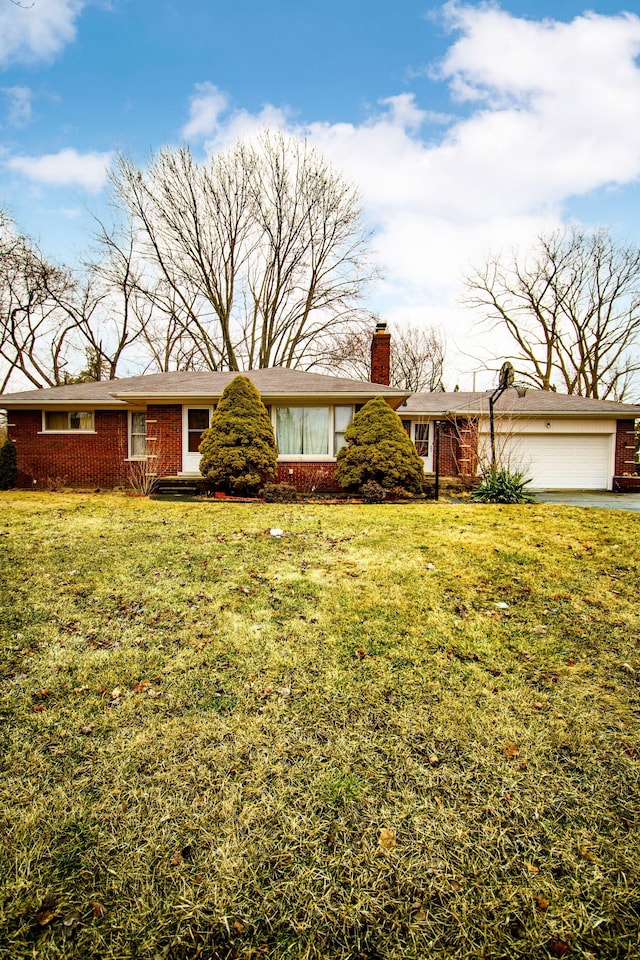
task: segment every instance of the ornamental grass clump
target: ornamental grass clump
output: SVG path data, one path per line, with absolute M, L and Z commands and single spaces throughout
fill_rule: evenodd
M 414 493 L 421 493 L 424 474 L 423 463 L 406 433 L 398 416 L 380 396 L 368 401 L 355 415 L 345 434 L 345 445 L 337 454 L 336 479 L 343 488 L 359 490 L 369 481 L 374 481 L 387 490 L 394 487 L 402 487 Z
M 482 482 L 470 493 L 470 499 L 476 502 L 512 504 L 534 502 L 534 496 L 524 488 L 531 482 L 531 478 L 525 478 L 524 474 L 517 471 L 511 471 L 505 468 L 489 468 L 483 473 Z
M 211 425 L 204 433 L 199 448 L 201 455 L 200 472 L 214 489 L 231 494 L 256 494 L 266 483 L 275 480 L 278 453 L 271 421 L 257 389 L 247 377 L 238 376 L 225 388 L 212 418 Z
M 8 490 L 16 487 L 18 478 L 16 448 L 14 443 L 9 438 L 0 445 L 0 490 Z

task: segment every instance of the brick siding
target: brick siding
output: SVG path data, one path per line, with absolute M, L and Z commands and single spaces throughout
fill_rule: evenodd
M 341 489 L 335 478 L 336 463 L 332 462 L 279 462 L 277 466 L 277 482 L 291 484 L 300 492 L 336 492 Z
M 149 404 L 147 408 L 147 448 L 149 457 L 148 470 L 160 476 L 172 476 L 178 474 L 182 469 L 182 405 L 159 405 Z
M 614 475 L 618 477 L 628 475 L 633 475 L 635 472 L 635 461 L 634 457 L 635 451 L 635 428 L 634 420 L 618 420 L 617 425 L 615 447 L 615 460 Z
M 95 433 L 76 433 L 42 434 L 42 413 L 37 411 L 10 411 L 8 415 L 9 435 L 16 445 L 18 472 L 18 486 L 25 488 L 43 487 L 52 483 L 80 487 L 115 487 L 127 484 L 128 420 L 126 411 L 95 411 Z

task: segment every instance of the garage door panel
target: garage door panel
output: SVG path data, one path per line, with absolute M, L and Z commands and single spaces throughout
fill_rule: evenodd
M 525 436 L 511 438 L 504 443 L 503 449 L 510 466 L 519 469 L 532 478 L 531 486 L 535 488 L 564 489 L 610 489 L 612 477 L 611 459 L 612 437 L 608 434 L 595 435 L 573 434 L 554 435 L 540 434 L 529 434 Z

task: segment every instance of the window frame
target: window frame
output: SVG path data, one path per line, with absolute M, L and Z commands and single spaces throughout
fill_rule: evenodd
M 81 410 L 65 409 L 42 409 L 42 428 L 40 432 L 47 435 L 56 434 L 90 435 L 96 433 L 95 426 L 95 411 L 85 409 Z M 47 417 L 51 414 L 66 414 L 68 427 L 59 429 L 47 427 Z M 75 428 L 70 425 L 72 415 L 83 415 L 91 417 L 91 427 L 87 429 L 79 428 Z
M 148 434 L 147 427 L 147 410 L 135 410 L 133 411 L 128 411 L 128 427 L 127 432 L 128 444 L 127 451 L 128 453 L 127 460 L 131 461 L 142 462 L 146 461 L 149 455 L 148 453 L 147 438 Z M 144 455 L 137 455 L 132 452 L 133 448 L 133 422 L 136 415 L 143 415 L 145 418 L 145 451 Z M 140 436 L 143 434 L 135 434 L 135 436 Z
M 277 429 L 277 409 L 327 409 L 328 413 L 327 429 L 328 435 L 328 453 L 324 454 L 284 453 L 279 453 L 278 462 L 332 462 L 336 460 L 337 453 L 336 446 L 336 422 L 335 411 L 336 407 L 351 408 L 351 414 L 350 423 L 355 413 L 355 405 L 351 403 L 325 403 L 321 404 L 303 403 L 272 403 L 271 408 L 271 419 L 275 437 L 278 444 Z

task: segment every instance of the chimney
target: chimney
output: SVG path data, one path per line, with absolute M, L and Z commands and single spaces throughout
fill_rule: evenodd
M 378 321 L 371 342 L 371 382 L 387 386 L 390 384 L 390 362 L 391 336 L 387 331 L 387 326 L 385 322 Z

